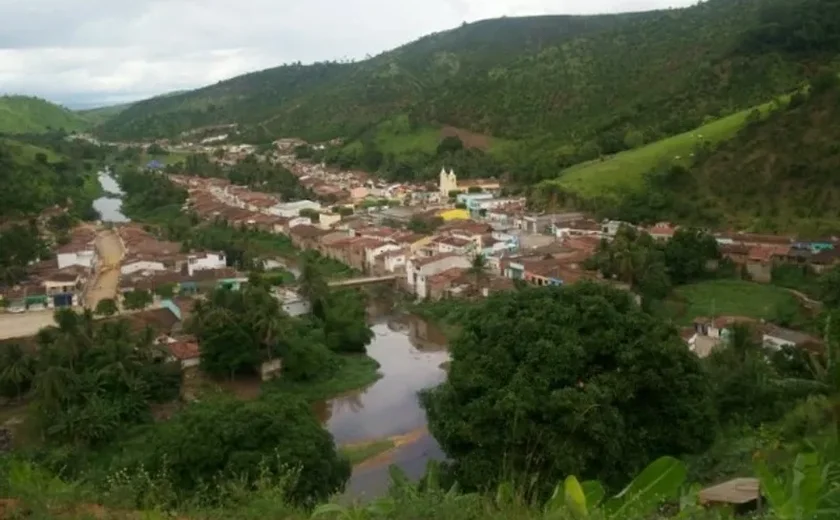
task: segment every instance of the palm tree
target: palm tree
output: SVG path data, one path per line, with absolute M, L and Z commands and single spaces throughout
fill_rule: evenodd
M 30 386 L 34 375 L 35 359 L 31 356 L 18 344 L 1 345 L 0 356 L 0 389 L 7 387 L 15 387 L 16 396 L 19 400 L 24 391 Z

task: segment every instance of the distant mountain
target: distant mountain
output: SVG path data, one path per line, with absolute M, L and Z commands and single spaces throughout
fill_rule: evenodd
M 733 113 L 796 87 L 812 65 L 828 61 L 829 55 L 818 48 L 803 53 L 787 50 L 786 35 L 796 33 L 797 27 L 787 28 L 783 38 L 764 27 L 779 31 L 779 18 L 794 10 L 815 11 L 837 3 L 833 0 L 710 0 L 689 8 L 628 14 L 585 16 L 551 16 L 486 20 L 429 36 L 362 62 L 346 64 L 289 65 L 237 77 L 205 88 L 139 102 L 102 125 L 100 133 L 109 138 L 172 137 L 187 129 L 238 122 L 252 140 L 293 135 L 315 140 L 337 137 L 351 138 L 386 120 L 404 114 L 415 127 L 448 126 L 510 139 L 551 137 L 580 148 L 589 140 L 605 154 L 624 149 L 627 135 L 648 142 L 694 128 L 705 120 Z M 822 24 L 818 15 L 802 22 Z
M 39 133 L 51 130 L 79 131 L 87 129 L 92 125 L 85 117 L 64 107 L 39 98 L 33 97 L 13 95 L 14 96 L 0 96 L 0 133 L 7 134 Z
M 125 103 L 123 104 L 113 105 L 89 109 L 77 110 L 76 112 L 93 125 L 99 125 L 121 113 L 123 111 L 131 106 L 131 103 Z

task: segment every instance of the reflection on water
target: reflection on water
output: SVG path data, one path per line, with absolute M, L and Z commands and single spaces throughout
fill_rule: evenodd
M 93 207 L 100 215 L 102 221 L 109 222 L 128 222 L 129 220 L 121 211 L 122 202 L 121 198 L 112 197 L 107 195 L 96 199 L 93 203 Z M 104 191 L 111 194 L 124 194 L 115 180 L 106 170 L 98 173 L 98 179 Z
M 430 338 L 443 339 L 430 326 L 414 323 L 422 320 L 410 316 L 408 320 L 408 330 L 404 332 L 397 327 L 383 323 L 373 325 L 374 338 L 368 348 L 368 354 L 379 362 L 382 378 L 367 388 L 344 395 L 318 405 L 316 409 L 339 444 L 354 442 L 403 434 L 424 426 L 426 422 L 425 414 L 419 403 L 418 391 L 439 385 L 446 377 L 446 373 L 439 366 L 449 359 L 443 342 L 435 344 Z

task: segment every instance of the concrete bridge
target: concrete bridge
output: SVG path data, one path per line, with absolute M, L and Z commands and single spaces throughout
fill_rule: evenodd
M 332 281 L 328 283 L 329 287 L 357 287 L 378 284 L 387 284 L 395 282 L 399 276 L 394 274 L 395 275 L 378 276 L 374 276 L 354 278 L 344 280 Z

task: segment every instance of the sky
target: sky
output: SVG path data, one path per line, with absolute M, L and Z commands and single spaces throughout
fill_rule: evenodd
M 19 0 L 0 0 L 0 93 L 36 95 L 75 108 L 107 105 L 137 100 L 172 91 L 196 88 L 244 73 L 298 61 L 305 63 L 327 60 L 363 59 L 432 33 L 456 27 L 462 23 L 495 17 L 552 14 L 582 14 L 637 11 L 691 5 L 698 0 L 298 0 Z

